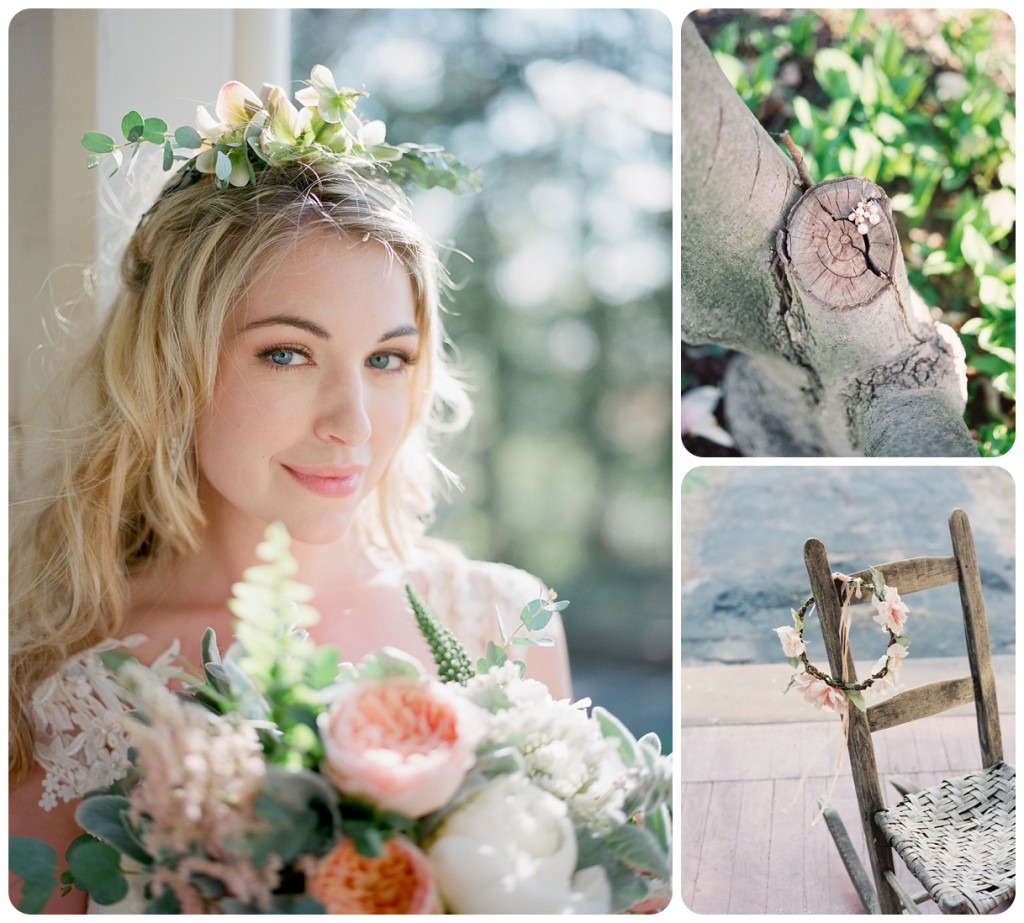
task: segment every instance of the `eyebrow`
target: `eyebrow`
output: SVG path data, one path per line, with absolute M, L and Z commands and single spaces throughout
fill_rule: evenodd
M 281 325 L 292 326 L 305 331 L 325 341 L 330 341 L 333 337 L 327 330 L 318 324 L 307 319 L 293 315 L 273 315 L 251 322 L 245 326 L 243 332 L 264 327 Z M 403 325 L 383 334 L 376 342 L 380 343 L 404 336 L 420 336 L 420 331 L 415 325 Z

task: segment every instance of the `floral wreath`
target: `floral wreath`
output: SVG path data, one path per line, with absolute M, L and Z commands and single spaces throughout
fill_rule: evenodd
M 121 167 L 127 150 L 129 164 L 144 142 L 163 147 L 163 170 L 170 170 L 177 161 L 184 161 L 178 172 L 193 180 L 202 174 L 213 174 L 219 188 L 255 183 L 257 170 L 294 163 L 342 162 L 359 175 L 376 180 L 387 179 L 405 191 L 413 184 L 425 189 L 440 187 L 456 193 L 481 186 L 478 175 L 439 147 L 405 143 L 394 145 L 386 142 L 384 122 L 362 120 L 354 112 L 357 101 L 367 93 L 338 87 L 331 71 L 323 65 L 313 66 L 309 82 L 294 95 L 302 108 L 295 107 L 281 87 L 265 83 L 258 95 L 237 80 L 225 84 L 220 90 L 213 115 L 202 105 L 197 110 L 197 127 L 183 126 L 170 133 L 166 121 L 130 112 L 122 119 L 123 144 L 103 132 L 86 132 L 81 145 L 91 152 L 86 165 L 93 169 L 105 156 L 115 161 L 114 174 Z M 183 150 L 198 152 L 188 156 L 177 152 Z
M 792 677 L 784 692 L 796 685 L 810 703 L 821 709 L 843 713 L 849 701 L 862 711 L 866 709 L 863 692 L 880 680 L 895 685 L 897 672 L 907 654 L 909 642 L 904 630 L 909 610 L 895 588 L 887 585 L 881 571 L 871 568 L 873 604 L 877 611 L 873 619 L 889 637 L 886 653 L 874 664 L 870 677 L 858 683 L 850 683 L 834 678 L 813 665 L 809 660 L 803 636 L 805 619 L 814 602 L 813 596 L 807 598 L 798 610 L 791 610 L 794 627 L 784 626 L 775 629 L 789 664 L 799 670 Z M 845 583 L 841 636 L 844 647 L 849 625 L 849 608 L 852 598 L 861 598 L 864 579 L 834 572 L 833 579 Z

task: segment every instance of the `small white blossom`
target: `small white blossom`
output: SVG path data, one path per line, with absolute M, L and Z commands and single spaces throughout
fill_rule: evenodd
M 872 226 L 878 224 L 881 220 L 881 215 L 880 208 L 877 202 L 873 201 L 866 202 L 862 201 L 858 201 L 857 205 L 853 212 L 848 215 L 848 219 L 855 224 L 859 233 L 866 235 Z
M 544 685 L 534 680 L 520 678 L 516 666 L 506 663 L 470 680 L 462 690 L 467 698 L 491 712 L 487 739 L 497 744 L 514 742 L 523 762 L 524 771 L 531 782 L 565 802 L 574 823 L 584 823 L 599 831 L 609 830 L 626 820 L 621 810 L 624 798 L 623 784 L 629 775 L 615 741 L 604 737 L 597 722 L 587 714 L 588 701 L 554 700 Z

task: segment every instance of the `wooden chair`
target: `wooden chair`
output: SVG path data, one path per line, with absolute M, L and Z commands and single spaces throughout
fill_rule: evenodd
M 863 711 L 850 706 L 848 748 L 861 821 L 870 857 L 871 877 L 867 874 L 837 811 L 823 802 L 824 816 L 850 876 L 867 910 L 874 913 L 920 913 L 917 904 L 932 898 L 943 913 L 987 913 L 1011 901 L 1015 893 L 1015 769 L 1004 762 L 987 623 L 973 538 L 968 518 L 962 510 L 955 510 L 949 520 L 953 554 L 948 557 L 927 557 L 886 563 L 876 568 L 903 598 L 917 591 L 958 582 L 971 676 L 937 682 L 907 690 Z M 904 797 L 894 806 L 886 807 L 876 765 L 871 733 L 946 711 L 971 701 L 975 703 L 982 767 L 976 772 L 921 790 L 902 779 L 892 781 Z M 833 677 L 843 675 L 839 631 L 843 583 L 834 579 L 824 546 L 815 538 L 805 542 L 805 562 Z M 927 890 L 911 896 L 894 875 L 893 849 Z M 848 681 L 856 682 L 852 651 L 847 650 Z M 870 571 L 858 575 L 871 585 Z

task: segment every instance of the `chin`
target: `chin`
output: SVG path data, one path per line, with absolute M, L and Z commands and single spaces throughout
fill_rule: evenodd
M 301 518 L 284 516 L 279 520 L 284 524 L 293 542 L 312 545 L 328 545 L 339 541 L 351 532 L 353 521 L 351 516 L 341 517 L 330 519 L 318 519 L 314 517 Z

